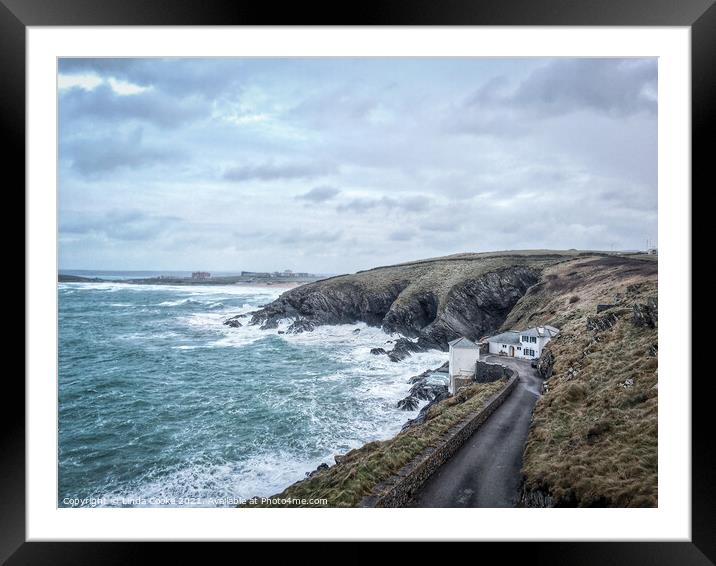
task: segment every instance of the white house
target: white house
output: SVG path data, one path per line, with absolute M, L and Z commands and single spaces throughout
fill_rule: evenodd
M 480 355 L 480 349 L 478 345 L 464 337 L 449 342 L 449 390 L 450 394 L 454 394 L 456 387 L 456 381 L 471 381 L 475 375 L 476 367 L 476 363 L 479 359 Z
M 505 355 L 512 357 L 530 359 L 534 359 L 540 356 L 545 345 L 553 338 L 559 334 L 559 329 L 547 325 L 545 326 L 540 326 L 520 331 L 509 331 L 488 338 L 487 341 L 489 345 L 489 353 Z

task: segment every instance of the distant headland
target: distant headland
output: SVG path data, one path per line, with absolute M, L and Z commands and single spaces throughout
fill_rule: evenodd
M 125 278 L 121 279 L 111 278 L 82 276 L 74 274 L 59 272 L 58 277 L 58 283 L 118 283 L 148 285 L 227 285 L 238 284 L 260 286 L 290 287 L 319 280 L 326 276 L 309 273 L 286 270 L 281 272 L 261 272 L 243 271 L 235 275 L 221 275 L 213 276 L 210 272 L 202 271 L 193 272 L 190 276 L 162 275 L 147 277 Z

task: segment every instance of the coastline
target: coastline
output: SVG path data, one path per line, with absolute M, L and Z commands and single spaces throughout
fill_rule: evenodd
M 320 279 L 291 279 L 285 278 L 276 280 L 266 279 L 250 279 L 234 276 L 224 276 L 205 279 L 197 279 L 185 277 L 157 277 L 126 279 L 112 279 L 97 277 L 87 277 L 58 273 L 57 283 L 114 283 L 130 285 L 168 285 L 191 286 L 236 286 L 260 288 L 268 288 L 272 287 L 284 289 L 291 289 Z
M 238 282 L 228 285 L 233 285 L 245 287 L 273 288 L 292 289 L 301 286 L 309 282 L 279 282 L 275 283 L 271 282 L 245 282 Z

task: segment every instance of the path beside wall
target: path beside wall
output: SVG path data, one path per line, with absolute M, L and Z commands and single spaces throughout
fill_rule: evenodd
M 436 447 L 430 447 L 403 467 L 399 472 L 388 480 L 376 486 L 372 494 L 364 498 L 360 503 L 359 507 L 404 507 L 409 506 L 414 496 L 422 485 L 455 453 L 505 400 L 515 388 L 519 380 L 518 371 L 503 369 L 511 372 L 511 376 L 502 390 L 490 399 L 482 409 L 474 413 L 457 425 L 453 427 L 445 434 Z

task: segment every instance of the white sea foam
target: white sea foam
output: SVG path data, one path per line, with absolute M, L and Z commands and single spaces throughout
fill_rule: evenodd
M 253 287 L 245 285 L 174 285 L 152 284 L 140 284 L 113 282 L 100 282 L 96 283 L 84 282 L 64 282 L 58 284 L 58 289 L 67 291 L 80 290 L 111 292 L 123 291 L 138 292 L 162 292 L 192 296 L 207 296 L 216 295 L 258 297 L 266 298 L 268 302 L 278 297 L 288 289 L 283 288 L 261 287 Z
M 153 469 L 131 485 L 122 487 L 110 486 L 95 495 L 108 501 L 114 500 L 116 505 L 123 501 L 131 506 L 148 507 L 182 507 L 180 500 L 188 498 L 196 499 L 202 501 L 198 505 L 193 502 L 190 506 L 214 507 L 219 506 L 234 506 L 217 504 L 216 499 L 262 497 L 273 495 L 314 469 L 322 462 L 332 460 L 332 456 L 328 454 L 323 458 L 303 459 L 286 452 L 258 453 L 245 462 L 231 463 L 227 462 L 211 463 L 192 462 L 171 470 Z M 140 500 L 146 503 L 137 505 Z
M 379 346 L 389 350 L 399 335 L 386 334 L 383 330 L 363 323 L 317 327 L 314 331 L 293 335 L 284 333 L 292 321 L 282 320 L 277 329 L 263 330 L 242 317 L 242 327 L 232 328 L 223 323 L 232 316 L 249 313 L 281 294 L 278 290 L 262 288 L 233 288 L 206 286 L 188 288 L 158 285 L 155 289 L 165 294 L 153 300 L 141 296 L 133 308 L 151 303 L 158 315 L 141 319 L 118 339 L 137 343 L 136 348 L 186 350 L 213 348 L 240 349 L 267 338 L 286 345 L 287 352 L 305 349 L 306 356 L 315 360 L 328 360 L 325 371 L 317 371 L 315 375 L 297 374 L 294 382 L 288 374 L 285 381 L 268 382 L 265 387 L 252 382 L 192 379 L 179 396 L 161 398 L 191 408 L 200 407 L 206 395 L 228 398 L 226 415 L 250 414 L 260 404 L 279 421 L 284 414 L 309 425 L 306 434 L 266 437 L 258 432 L 246 442 L 245 449 L 236 461 L 227 462 L 211 455 L 222 453 L 220 449 L 236 441 L 236 432 L 219 429 L 215 420 L 201 418 L 192 421 L 192 435 L 205 426 L 210 428 L 200 437 L 216 439 L 216 447 L 184 445 L 181 436 L 187 431 L 180 425 L 165 425 L 177 428 L 170 442 L 182 464 L 163 463 L 119 485 L 108 484 L 102 489 L 94 488 L 95 495 L 133 499 L 192 497 L 202 498 L 267 496 L 277 493 L 323 462 L 333 464 L 333 455 L 358 447 L 370 441 L 389 438 L 398 432 L 407 419 L 414 417 L 417 411 L 398 411 L 395 404 L 409 391 L 408 377 L 441 365 L 448 357 L 444 352 L 435 351 L 416 353 L 399 362 L 393 362 L 385 355 L 372 355 L 370 350 Z M 107 291 L 141 288 L 147 290 L 148 285 L 106 284 Z M 233 389 L 234 383 L 240 388 L 251 388 L 251 403 L 236 403 L 242 389 Z M 193 351 L 180 359 L 212 360 Z M 134 446 L 145 442 L 140 436 L 131 441 Z M 147 435 L 156 436 L 159 431 L 153 428 Z M 319 357 L 311 357 L 309 350 L 315 350 Z M 93 291 L 97 284 L 71 284 L 92 286 Z

